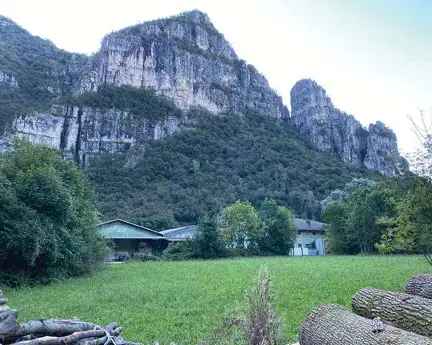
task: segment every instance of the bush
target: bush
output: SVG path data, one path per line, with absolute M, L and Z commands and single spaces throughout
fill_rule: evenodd
M 137 253 L 139 254 L 135 254 L 134 257 L 135 258 L 144 262 L 149 261 L 160 261 L 161 259 L 160 257 L 149 253 Z
M 57 151 L 41 146 L 36 146 L 23 142 L 16 142 L 14 151 L 0 156 L 0 237 L 2 241 L 0 248 L 0 270 L 9 283 L 17 284 L 21 281 L 33 281 L 46 282 L 55 279 L 78 275 L 91 271 L 103 258 L 105 244 L 96 234 L 97 211 L 94 205 L 92 192 L 80 171 L 72 162 L 64 161 Z
M 266 199 L 261 206 L 259 211 L 263 226 L 262 234 L 258 241 L 260 254 L 263 255 L 288 255 L 292 247 L 293 249 L 296 231 L 293 221 L 292 212 L 287 208 L 282 206 L 278 206 L 274 200 Z
M 233 312 L 231 316 L 225 319 L 223 325 L 212 334 L 208 339 L 203 342 L 203 345 L 280 345 L 286 343 L 283 338 L 281 330 L 281 321 L 274 308 L 269 274 L 266 270 L 262 270 L 259 275 L 256 286 L 246 292 L 246 300 L 245 304 L 240 311 Z
M 225 248 L 216 224 L 214 217 L 207 215 L 200 219 L 197 234 L 192 242 L 192 246 L 193 256 L 197 258 L 201 258 L 206 259 L 222 257 L 226 256 L 227 252 Z
M 258 241 L 261 236 L 261 221 L 255 207 L 249 202 L 238 201 L 233 204 L 227 206 L 223 210 L 219 220 L 219 228 L 222 234 L 226 247 L 230 249 L 242 251 L 251 254 L 256 254 L 258 250 Z
M 187 240 L 189 241 L 175 242 L 171 243 L 163 252 L 162 258 L 166 260 L 171 260 L 175 261 L 186 260 L 192 259 L 194 256 L 193 254 L 192 241 Z

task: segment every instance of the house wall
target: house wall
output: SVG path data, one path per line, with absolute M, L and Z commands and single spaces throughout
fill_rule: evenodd
M 136 254 L 141 253 L 151 254 L 154 250 L 162 250 L 169 243 L 165 240 L 154 240 L 132 239 L 114 239 L 112 241 L 113 247 L 106 259 L 108 261 L 116 260 L 117 258 L 126 256 L 129 258 L 133 258 Z
M 325 234 L 322 232 L 302 231 L 298 231 L 296 237 L 294 244 L 294 250 L 290 253 L 295 256 L 310 256 L 319 255 L 321 256 L 326 254 L 325 249 Z M 307 244 L 310 244 L 315 241 L 316 249 L 311 249 L 307 248 Z

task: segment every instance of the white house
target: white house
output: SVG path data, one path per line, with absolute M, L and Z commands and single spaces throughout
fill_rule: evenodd
M 297 233 L 295 241 L 293 250 L 291 251 L 291 255 L 298 256 L 319 256 L 326 255 L 325 224 L 317 221 L 301 219 L 302 218 L 294 218 L 294 223 Z

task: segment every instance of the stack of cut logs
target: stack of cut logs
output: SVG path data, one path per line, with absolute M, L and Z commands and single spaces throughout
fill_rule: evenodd
M 58 320 L 54 319 L 38 320 L 29 321 L 21 324 L 17 323 L 17 312 L 7 306 L 7 300 L 0 289 L 0 345 L 12 344 L 15 345 L 139 345 L 136 343 L 128 342 L 120 335 L 122 330 L 115 322 L 103 327 L 94 324 L 77 320 Z
M 352 308 L 354 313 L 338 305 L 322 305 L 312 312 L 301 326 L 300 335 L 300 345 L 428 345 L 432 345 L 432 275 L 420 275 L 412 278 L 407 284 L 404 293 L 390 292 L 372 288 L 364 288 L 352 297 Z

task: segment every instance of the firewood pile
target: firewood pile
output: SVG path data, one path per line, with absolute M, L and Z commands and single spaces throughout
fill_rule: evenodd
M 139 345 L 136 343 L 130 342 L 124 339 L 121 335 L 122 329 L 115 322 L 103 327 L 92 323 L 77 320 L 58 320 L 54 319 L 38 320 L 34 320 L 19 324 L 17 321 L 17 311 L 12 309 L 7 306 L 7 300 L 0 289 L 0 345 L 99 345 Z
M 405 293 L 390 292 L 384 290 L 369 288 L 362 289 L 352 297 L 352 312 L 343 307 L 336 305 L 321 305 L 312 312 L 303 323 L 300 330 L 300 345 L 428 345 L 432 345 L 432 275 L 419 275 L 410 279 L 405 288 Z

